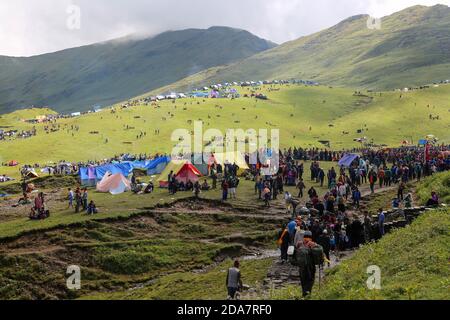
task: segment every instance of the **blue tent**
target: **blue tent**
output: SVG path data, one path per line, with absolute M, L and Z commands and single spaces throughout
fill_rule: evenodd
M 205 98 L 209 97 L 209 93 L 205 92 L 193 92 L 191 95 L 194 97 L 201 98 Z
M 131 168 L 132 167 L 125 163 L 121 164 L 110 164 L 97 167 L 96 168 L 96 176 L 97 180 L 101 180 L 108 171 L 112 174 L 117 174 L 119 173 L 126 177 L 129 175 Z
M 427 140 L 423 139 L 421 141 L 420 139 L 418 143 L 419 145 L 420 146 L 424 146 L 429 142 Z
M 345 154 L 341 159 L 339 162 L 339 166 L 342 167 L 350 167 L 354 160 L 358 158 L 359 156 L 355 154 Z

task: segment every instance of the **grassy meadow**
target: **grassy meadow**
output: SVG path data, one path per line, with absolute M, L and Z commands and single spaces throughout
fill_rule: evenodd
M 78 214 L 67 208 L 67 187 L 75 187 L 77 183 L 73 177 L 45 177 L 34 182 L 45 193 L 52 216 L 44 221 L 30 221 L 27 216 L 30 205 L 12 209 L 20 190 L 18 181 L 0 184 L 0 192 L 14 195 L 0 200 L 0 298 L 5 299 L 219 299 L 224 298 L 223 272 L 231 262 L 227 258 L 249 254 L 250 248 L 273 249 L 277 231 L 287 219 L 281 197 L 268 212 L 254 195 L 253 182 L 242 179 L 237 200 L 229 201 L 229 205 L 197 209 L 186 204 L 177 205 L 177 201 L 193 196 L 190 192 L 169 196 L 166 190 L 156 189 L 152 195 L 134 195 L 127 193 L 116 196 L 89 191 L 89 199 L 94 200 L 101 212 L 94 216 Z M 280 86 L 264 86 L 256 90 L 267 95 L 270 100 L 264 101 L 252 98 L 226 99 L 183 99 L 121 109 L 118 105 L 114 114 L 109 110 L 57 121 L 61 131 L 48 134 L 44 132 L 44 124 L 37 124 L 37 137 L 0 142 L 0 163 L 18 159 L 20 164 L 45 163 L 62 160 L 71 161 L 99 160 L 121 153 L 145 153 L 170 152 L 174 144 L 170 139 L 173 130 L 179 128 L 194 129 L 188 121 L 203 120 L 205 129 L 254 128 L 280 129 L 281 146 L 324 147 L 318 140 L 329 140 L 333 149 L 359 147 L 353 139 L 364 136 L 378 144 L 397 146 L 405 139 L 417 140 L 432 133 L 445 142 L 450 142 L 448 131 L 450 85 L 405 93 L 393 92 L 354 94 L 353 89 L 285 85 Z M 436 269 L 426 271 L 435 272 L 429 284 L 406 253 L 388 243 L 395 233 L 379 244 L 383 249 L 372 246 L 365 247 L 355 259 L 334 270 L 329 285 L 314 298 L 322 299 L 355 298 L 402 298 L 445 297 L 440 289 L 442 272 Z M 361 292 L 359 267 L 365 263 L 367 251 L 376 250 L 370 261 L 387 268 L 387 294 Z M 0 127 L 7 129 L 29 130 L 34 126 L 23 121 L 52 111 L 31 109 L 0 116 Z M 247 261 L 243 266 L 244 282 L 255 288 L 266 276 L 274 259 Z M 437 267 L 442 265 L 443 242 L 437 220 L 445 227 L 445 219 L 441 214 L 429 222 L 423 218 L 424 230 L 435 230 L 437 240 L 430 255 Z M 65 285 L 65 269 L 72 264 L 83 265 L 83 290 L 75 292 L 68 290 Z M 305 182 L 308 188 L 312 185 L 323 195 L 327 190 L 308 180 L 309 163 L 305 162 Z M 298 294 L 298 288 L 288 288 L 274 294 L 273 298 L 297 298 L 290 295 L 289 290 Z M 1 166 L 0 173 L 18 178 L 18 167 Z M 202 193 L 201 197 L 208 200 L 220 200 L 220 190 Z M 368 211 L 388 204 L 390 193 L 386 193 L 388 198 L 377 198 Z M 404 278 L 391 279 L 401 266 L 406 266 Z M 424 249 L 415 237 L 409 244 L 418 248 L 418 256 Z M 414 276 L 425 284 L 414 287 L 408 276 Z M 325 171 L 337 164 L 324 162 L 322 166 Z M 429 114 L 440 115 L 440 120 L 428 120 Z M 430 186 L 425 186 L 418 194 L 429 193 Z M 241 94 L 251 94 L 250 89 L 241 89 Z M 147 134 L 142 138 L 136 139 L 142 130 Z M 402 237 L 410 237 L 411 226 Z M 288 191 L 296 195 L 296 188 L 289 187 Z M 392 262 L 392 253 L 401 258 Z M 350 288 L 342 289 L 344 279 Z M 154 134 L 155 129 L 161 130 L 159 135 Z
M 37 137 L 0 142 L 0 162 L 15 160 L 22 164 L 45 163 L 59 160 L 74 161 L 99 160 L 123 153 L 170 153 L 176 142 L 171 141 L 172 132 L 178 128 L 192 130 L 194 126 L 191 121 L 203 121 L 203 129 L 216 128 L 225 133 L 227 129 L 280 129 L 280 147 L 300 146 L 305 147 L 325 147 L 320 141 L 330 141 L 332 149 L 353 148 L 361 145 L 353 139 L 364 137 L 378 145 L 398 146 L 404 139 L 415 142 L 429 134 L 434 134 L 443 142 L 450 142 L 449 128 L 450 120 L 449 85 L 404 93 L 396 92 L 369 93 L 356 97 L 353 90 L 327 87 L 308 87 L 296 85 L 264 86 L 255 91 L 268 95 L 269 101 L 241 97 L 237 99 L 207 99 L 193 98 L 159 102 L 153 105 L 136 106 L 121 110 L 117 105 L 115 114 L 108 109 L 74 118 L 57 120 L 61 128 L 58 132 L 46 134 L 43 129 L 45 124 L 37 124 Z M 51 111 L 33 109 L 0 116 L 0 127 L 9 129 L 28 130 L 34 126 L 22 121 Z M 0 174 L 17 174 L 16 168 L 2 167 Z M 249 88 L 239 89 L 242 95 L 251 93 Z M 439 116 L 440 120 L 428 120 L 430 115 Z M 143 138 L 136 138 L 142 132 L 147 132 Z M 78 131 L 72 130 L 72 126 L 80 127 Z M 155 129 L 161 130 L 156 136 Z

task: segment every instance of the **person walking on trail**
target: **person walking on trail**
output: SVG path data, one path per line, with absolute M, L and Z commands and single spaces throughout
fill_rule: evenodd
M 236 199 L 236 191 L 239 183 L 239 179 L 235 176 L 233 176 L 230 180 L 229 185 L 230 199 Z
M 171 171 L 168 176 L 168 184 L 169 182 L 168 188 L 169 194 L 173 194 L 173 184 L 172 180 L 173 180 L 172 178 L 174 173 L 175 172 Z
M 304 179 L 300 179 L 297 185 L 297 189 L 299 190 L 298 197 L 299 198 L 303 198 L 304 194 L 304 189 L 305 191 L 306 187 L 303 180 Z
M 385 176 L 385 172 L 383 168 L 380 167 L 379 172 L 378 170 L 378 175 L 379 185 L 380 189 L 383 188 Z
M 385 224 L 385 214 L 382 208 L 380 208 L 379 210 L 378 225 L 381 238 L 382 237 L 385 235 L 384 222 Z
M 331 242 L 330 235 L 329 237 L 327 229 L 324 229 L 322 233 L 322 235 L 320 235 L 317 241 L 317 244 L 321 246 L 322 246 L 324 253 L 327 259 L 328 267 L 330 267 L 330 258 Z
M 283 227 L 279 235 L 279 241 L 278 239 L 277 244 L 280 248 L 281 256 L 281 263 L 283 264 L 287 262 L 288 260 L 288 252 L 290 241 L 290 236 L 287 224 L 285 227 Z
M 257 195 L 258 193 L 259 185 L 262 180 L 262 178 L 259 172 L 257 172 L 254 176 L 254 183 L 255 181 L 254 188 L 254 194 Z
M 83 191 L 82 197 L 83 211 L 86 211 L 88 207 L 88 195 L 87 188 L 84 188 Z
M 263 181 L 262 177 L 260 173 L 258 173 L 255 177 L 255 195 L 258 194 L 258 199 L 261 200 L 262 198 L 262 193 L 264 185 L 263 186 Z
M 319 181 L 317 182 L 320 182 L 320 186 L 323 187 L 324 183 L 325 175 L 325 173 L 323 169 L 319 168 L 318 171 L 318 179 Z
M 358 209 L 360 208 L 361 194 L 360 190 L 357 188 L 355 188 L 352 194 L 354 208 Z
M 195 198 L 199 198 L 199 195 L 201 191 L 201 186 L 199 182 L 200 181 L 196 181 L 194 185 L 193 190 L 195 197 Z
M 263 194 L 265 205 L 268 209 L 270 206 L 271 195 L 271 191 L 268 185 L 266 185 L 263 191 Z
M 318 196 L 317 192 L 314 187 L 311 187 L 308 192 L 308 195 L 310 199 L 311 200 L 315 198 L 318 198 Z
M 317 246 L 312 240 L 312 234 L 310 231 L 306 231 L 303 236 L 303 241 L 300 247 L 301 252 L 298 254 L 302 256 L 302 260 L 299 266 L 299 272 L 302 290 L 302 296 L 305 298 L 312 293 L 312 289 L 314 285 L 316 270 L 316 266 L 312 254 L 311 249 Z
M 75 213 L 79 213 L 82 206 L 82 199 L 81 190 L 78 188 L 77 187 L 75 194 Z
M 377 175 L 373 169 L 369 172 L 369 181 L 371 193 L 374 194 L 375 192 L 375 184 L 377 181 Z
M 222 188 L 222 201 L 226 201 L 228 198 L 228 193 L 229 185 L 226 179 L 224 180 L 223 181 L 221 186 Z
M 289 237 L 289 245 L 295 245 L 294 240 L 296 233 L 297 224 L 296 220 L 292 219 L 291 219 L 287 226 L 287 230 Z
M 297 208 L 300 203 L 300 202 L 294 199 L 291 194 L 287 191 L 286 190 L 284 198 L 285 196 L 286 213 L 291 214 L 294 216 Z
M 73 190 L 70 187 L 68 190 L 68 208 L 72 208 L 72 209 L 74 208 L 73 203 L 75 195 L 74 194 Z
M 403 201 L 404 199 L 404 191 L 406 187 L 404 182 L 401 182 L 398 188 L 397 197 L 400 201 Z
M 228 271 L 226 279 L 226 283 L 228 294 L 228 300 L 233 300 L 237 299 L 237 294 L 242 287 L 241 273 L 239 269 L 240 265 L 240 261 L 236 260 L 233 267 L 228 269 Z

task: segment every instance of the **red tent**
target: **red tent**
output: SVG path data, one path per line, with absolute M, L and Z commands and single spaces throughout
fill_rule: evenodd
M 176 176 L 176 180 L 179 182 L 187 183 L 189 180 L 194 183 L 200 179 L 198 178 L 202 175 L 201 174 L 197 168 L 193 165 L 189 163 L 186 163 L 180 170 Z
M 184 160 L 180 161 L 175 160 L 168 164 L 158 180 L 160 187 L 165 188 L 167 187 L 169 183 L 167 180 L 170 172 L 173 172 L 177 181 L 185 183 L 189 180 L 194 183 L 199 180 L 199 177 L 202 176 L 199 170 L 193 165 L 187 161 Z
M 11 160 L 13 161 L 10 161 L 8 165 L 11 166 L 17 166 L 19 163 L 15 160 Z

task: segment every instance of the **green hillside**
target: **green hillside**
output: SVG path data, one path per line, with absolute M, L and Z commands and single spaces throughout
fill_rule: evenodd
M 314 80 L 328 84 L 382 90 L 422 85 L 448 79 L 450 72 L 450 39 L 448 32 L 450 25 L 450 8 L 442 4 L 433 7 L 415 6 L 383 18 L 380 30 L 368 28 L 367 24 L 369 16 L 363 15 L 352 17 L 324 31 L 283 44 L 275 48 L 258 54 L 228 66 L 223 66 L 207 70 L 169 86 L 159 89 L 155 92 L 167 91 L 173 88 L 185 89 L 194 86 L 226 81 L 242 81 L 289 78 Z
M 95 105 L 109 105 L 174 82 L 208 68 L 233 62 L 273 47 L 274 44 L 259 38 L 245 31 L 223 27 L 213 27 L 206 30 L 192 29 L 163 33 L 154 37 L 142 39 L 130 37 L 28 58 L 0 57 L 0 114 L 33 105 L 38 106 L 50 106 L 60 112 L 89 110 Z
M 432 192 L 436 192 L 439 196 L 442 203 L 450 204 L 450 172 L 448 171 L 442 173 L 436 174 L 426 179 L 421 183 L 417 189 L 417 193 L 422 204 L 426 204 L 429 199 Z
M 193 130 L 194 126 L 189 120 L 194 121 L 201 119 L 204 123 L 204 131 L 209 128 L 218 128 L 224 133 L 228 128 L 255 129 L 280 129 L 280 141 L 281 147 L 301 146 L 306 147 L 325 147 L 320 141 L 329 141 L 332 149 L 353 148 L 361 145 L 353 139 L 365 137 L 376 144 L 383 144 L 398 147 L 404 139 L 416 142 L 429 134 L 434 134 L 442 142 L 449 143 L 450 103 L 448 99 L 450 92 L 450 84 L 405 93 L 393 92 L 373 93 L 369 95 L 355 95 L 353 90 L 341 88 L 317 87 L 308 87 L 297 85 L 262 86 L 258 91 L 268 95 L 269 100 L 265 101 L 242 97 L 237 99 L 210 99 L 190 98 L 173 101 L 163 101 L 153 105 L 136 106 L 124 109 L 116 108 L 116 113 L 111 113 L 110 109 L 73 118 L 57 120 L 61 130 L 47 135 L 44 130 L 45 123 L 36 125 L 37 137 L 7 141 L 0 141 L 0 162 L 18 160 L 20 164 L 41 163 L 63 160 L 70 161 L 101 160 L 122 153 L 145 153 L 170 152 L 176 143 L 171 141 L 172 132 L 179 128 Z M 33 128 L 33 124 L 23 123 L 17 113 L 3 115 L 0 119 L 0 127 L 5 126 L 21 130 Z M 35 116 L 37 111 L 33 110 L 20 112 L 20 116 L 31 118 Z M 429 120 L 429 114 L 440 116 L 440 120 Z M 17 169 L 3 167 L 1 173 L 11 170 L 16 173 Z M 250 94 L 250 89 L 241 90 L 241 94 Z M 147 132 L 145 137 L 137 139 L 141 132 Z M 79 131 L 71 130 L 72 126 L 79 126 Z M 155 135 L 154 130 L 159 129 L 161 134 Z M 42 114 L 49 112 L 45 109 Z M 361 128 L 364 132 L 358 133 Z

